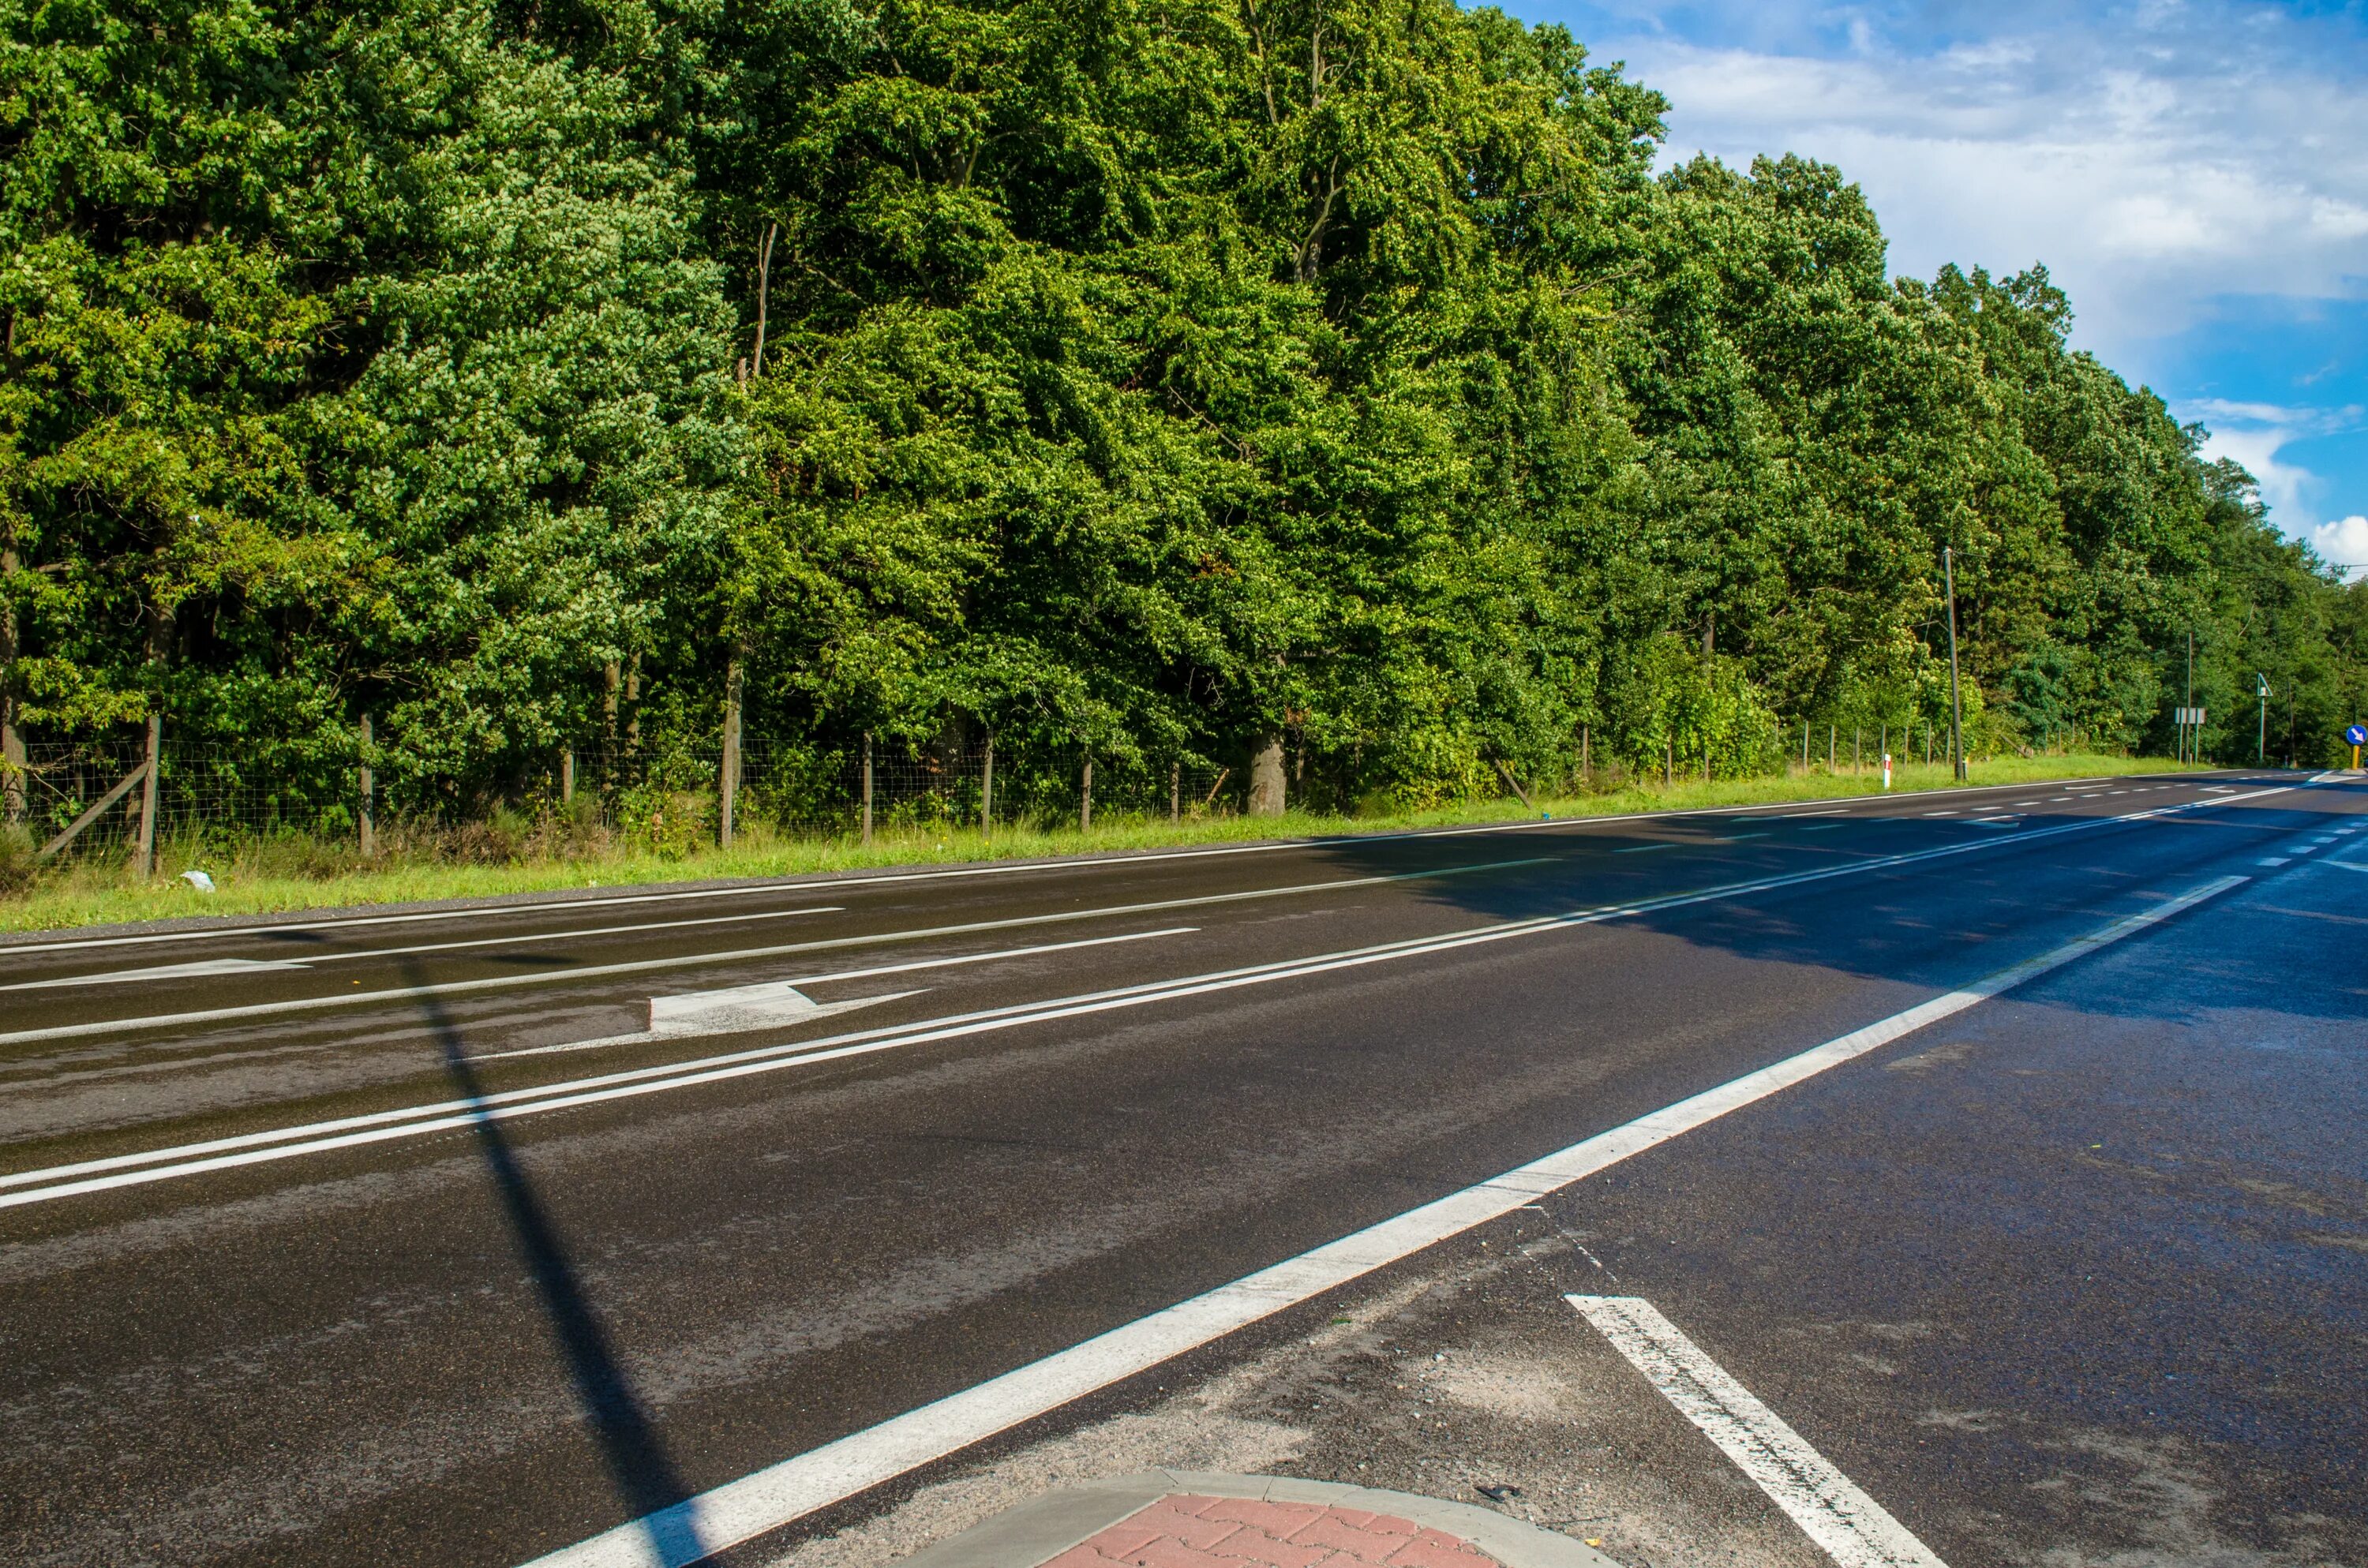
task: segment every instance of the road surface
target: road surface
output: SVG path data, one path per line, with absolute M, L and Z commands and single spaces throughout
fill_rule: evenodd
M 16 939 L 0 950 L 0 1553 L 22 1563 L 516 1564 L 589 1540 L 659 1561 L 723 1544 L 716 1491 L 837 1442 L 856 1466 L 819 1506 L 777 1501 L 728 1561 L 882 1562 L 1075 1465 L 1216 1460 L 1471 1499 L 1475 1483 L 1631 1562 L 1826 1560 L 1562 1300 L 1576 1291 L 1645 1299 L 1948 1563 L 2368 1562 L 2368 787 L 2275 772 L 2208 774 L 689 890 L 604 891 L 455 910 Z M 1033 1368 L 1131 1324 L 1973 985 L 1949 1015 L 1321 1290 L 1077 1399 Z M 939 1449 L 882 1460 L 882 1424 L 1008 1375 L 1013 1426 L 979 1445 L 947 1414 Z M 2048 954 L 2051 966 L 1991 996 L 1976 983 Z

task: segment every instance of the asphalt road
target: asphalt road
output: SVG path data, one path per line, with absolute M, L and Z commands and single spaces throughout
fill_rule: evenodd
M 1950 1562 L 2368 1562 L 2368 787 L 2283 774 L 2218 774 L 657 893 L 600 892 L 425 915 L 18 940 L 0 951 L 0 1558 L 29 1563 L 518 1563 L 835 1440 L 1779 1060 L 2222 878 L 2246 880 L 2159 926 L 1567 1189 L 1479 1233 L 1233 1338 L 1015 1433 L 1007 1456 L 1209 1387 L 1330 1320 L 1391 1325 L 1327 1348 L 1284 1462 L 1338 1479 L 1437 1489 L 1441 1467 L 1525 1469 L 1531 1495 L 1637 1473 L 1606 1546 L 1633 1562 L 1686 1560 L 1685 1530 L 1801 1550 L 1579 1325 L 1557 1292 L 1610 1288 L 1650 1299 Z M 1429 1437 L 1395 1361 L 1426 1332 L 1455 1355 L 1590 1369 L 1592 1415 L 1451 1399 L 1474 1428 Z M 960 1457 L 758 1543 L 768 1552 L 910 1504 Z M 1426 1328 L 1403 1316 L 1432 1284 L 1469 1303 Z M 800 998 L 710 993 L 789 981 Z

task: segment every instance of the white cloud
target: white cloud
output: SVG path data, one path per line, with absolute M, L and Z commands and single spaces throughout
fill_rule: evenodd
M 2154 6 L 2133 16 L 2032 12 L 1998 18 L 1997 37 L 1916 52 L 1887 44 L 1859 13 L 1849 17 L 1847 53 L 1821 52 L 1811 36 L 1833 13 L 1796 16 L 1792 38 L 1736 48 L 1686 43 L 1652 31 L 1589 40 L 1672 100 L 1670 158 L 1704 151 L 1741 165 L 1756 153 L 1790 150 L 1834 163 L 1864 187 L 1894 238 L 1894 267 L 1926 276 L 1950 259 L 2006 273 L 2042 260 L 2074 299 L 2080 341 L 2115 361 L 2134 344 L 2177 334 L 2208 314 L 2221 295 L 2359 298 L 2368 284 L 2368 96 L 2358 93 L 2351 51 L 2316 50 L 2308 20 L 2218 6 Z
M 2368 523 L 2356 517 L 2314 525 L 2297 523 L 2315 515 L 2324 483 L 2306 468 L 2280 459 L 2281 450 L 2299 440 L 2358 430 L 2368 412 L 2359 406 L 2316 408 L 2216 399 L 2183 400 L 2173 407 L 2177 418 L 2204 424 L 2211 433 L 2203 449 L 2206 459 L 2234 459 L 2254 476 L 2270 512 L 2292 536 L 2308 540 L 2325 560 L 2368 564 Z M 2345 548 L 2361 553 L 2340 553 Z
M 2353 567 L 2368 566 L 2368 516 L 2354 514 L 2345 517 L 2317 525 L 2308 531 L 2307 540 L 2324 561 Z

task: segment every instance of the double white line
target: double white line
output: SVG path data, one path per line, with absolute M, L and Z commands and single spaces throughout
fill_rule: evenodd
M 806 1065 L 1396 960 L 1945 858 L 2188 809 L 2174 807 L 2035 831 L 2007 841 L 1987 839 L 1478 928 L 946 1017 L 512 1090 L 0 1176 L 0 1210 L 227 1169 L 356 1147 L 742 1078 Z

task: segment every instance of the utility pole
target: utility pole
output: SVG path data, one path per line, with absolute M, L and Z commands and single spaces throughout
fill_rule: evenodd
M 1952 750 L 1954 779 L 1959 782 L 1967 781 L 1968 772 L 1962 741 L 1962 710 L 1956 621 L 1954 612 L 1952 548 L 1944 546 L 1944 579 L 1948 602 L 1948 623 L 1952 680 Z
M 2194 637 L 2192 626 L 2187 635 L 2186 709 L 2192 713 L 2193 707 L 2192 694 L 2193 681 L 2193 652 Z M 2192 744 L 2182 748 L 2182 760 L 2192 761 L 2195 747 Z

